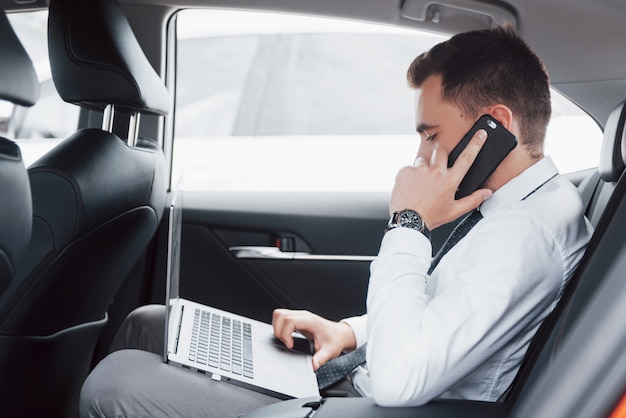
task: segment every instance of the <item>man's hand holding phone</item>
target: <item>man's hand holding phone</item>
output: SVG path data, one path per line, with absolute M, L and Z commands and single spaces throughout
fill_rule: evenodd
M 390 213 L 406 209 L 412 209 L 419 213 L 427 227 L 431 230 L 451 221 L 476 208 L 485 200 L 491 196 L 492 192 L 487 189 L 479 189 L 465 197 L 455 200 L 455 196 L 460 184 L 470 168 L 487 139 L 487 132 L 481 128 L 473 136 L 452 166 L 448 169 L 448 154 L 443 148 L 435 148 L 430 161 L 420 158 L 416 159 L 414 166 L 403 168 L 397 175 L 390 202 Z

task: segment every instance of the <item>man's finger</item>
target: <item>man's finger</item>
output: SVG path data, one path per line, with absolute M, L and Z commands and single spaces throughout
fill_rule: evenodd
M 448 165 L 448 160 L 449 156 L 445 149 L 441 148 L 437 143 L 433 150 L 430 161 L 430 165 L 434 167 L 438 167 L 441 169 L 447 169 Z
M 488 189 L 480 189 L 475 191 L 471 194 L 456 201 L 455 207 L 457 211 L 459 216 L 472 210 L 478 207 L 494 193 Z
M 313 365 L 313 367 L 315 371 L 320 367 L 329 361 L 332 357 L 332 355 L 326 350 L 322 348 L 322 349 L 318 351 L 317 350 L 312 359 Z
M 480 128 L 474 135 L 468 144 L 459 156 L 450 170 L 459 176 L 460 181 L 469 170 L 487 139 L 487 132 Z
M 291 349 L 294 345 L 292 333 L 296 330 L 294 321 L 290 320 L 288 311 L 279 309 L 273 312 L 272 323 L 274 331 L 275 336 L 284 343 L 287 348 Z
M 315 327 L 317 316 L 307 311 L 301 311 L 285 309 L 276 309 L 273 314 L 272 323 L 275 336 L 283 342 L 287 348 L 292 349 L 294 343 L 292 333 L 294 332 L 298 332 L 310 339 L 314 337 L 315 332 Z

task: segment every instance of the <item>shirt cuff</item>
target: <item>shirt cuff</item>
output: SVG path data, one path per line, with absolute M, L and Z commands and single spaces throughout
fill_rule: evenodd
M 422 255 L 425 262 L 429 263 L 431 258 L 432 250 L 432 246 L 430 240 L 423 234 L 418 231 L 408 228 L 399 227 L 390 230 L 386 232 L 382 240 L 378 255 L 381 256 L 400 252 L 417 255 Z
M 356 348 L 360 347 L 367 342 L 367 315 L 358 316 L 347 318 L 340 321 L 346 323 L 352 330 L 354 334 L 356 341 Z

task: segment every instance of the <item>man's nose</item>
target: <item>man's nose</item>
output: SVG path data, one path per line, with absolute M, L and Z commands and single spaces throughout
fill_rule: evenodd
M 432 145 L 428 144 L 420 144 L 415 159 L 422 158 L 428 161 L 431 159 L 434 148 Z

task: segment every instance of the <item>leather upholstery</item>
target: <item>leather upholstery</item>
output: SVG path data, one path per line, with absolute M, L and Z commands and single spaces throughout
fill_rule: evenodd
M 32 223 L 32 211 L 30 189 L 26 170 L 22 161 L 19 149 L 15 143 L 4 138 L 0 138 L 0 191 L 1 195 L 0 214 L 0 293 L 6 289 L 15 273 L 16 265 L 22 256 L 30 238 Z
M 33 198 L 33 238 L 28 252 L 15 280 L 0 298 L 0 335 L 50 335 L 62 329 L 88 321 L 95 321 L 103 318 L 115 293 L 147 245 L 158 225 L 165 199 L 164 161 L 160 153 L 148 150 L 130 148 L 115 135 L 96 129 L 86 129 L 78 132 L 65 140 L 57 147 L 28 168 Z M 44 316 L 32 313 L 51 312 Z
M 23 254 L 30 238 L 32 223 L 32 207 L 29 182 L 19 148 L 14 142 L 4 138 L 0 138 L 0 283 L 0 295 L 5 290 L 14 276 L 17 265 Z M 0 8 L 0 99 L 24 106 L 30 106 L 34 104 L 39 94 L 39 83 L 32 62 L 14 32 L 4 12 Z
M 89 108 L 102 109 L 109 104 L 114 104 L 119 108 L 149 114 L 164 115 L 169 112 L 169 95 L 163 83 L 143 53 L 120 6 L 116 1 L 104 0 L 57 0 L 51 2 L 49 10 L 49 49 L 53 79 L 59 94 L 65 101 Z
M 605 278 L 623 245 L 623 226 L 626 210 L 626 180 L 623 175 L 626 160 L 621 151 L 626 145 L 624 118 L 626 101 L 619 104 L 610 115 L 604 130 L 603 157 L 599 167 L 600 175 L 596 191 L 600 198 L 591 202 L 591 213 L 587 213 L 588 219 L 597 219 L 594 233 L 588 245 L 586 252 L 577 269 L 564 291 L 563 295 L 552 314 L 546 318 L 534 337 L 506 400 L 509 403 L 515 403 L 530 392 L 541 375 L 552 363 L 561 349 L 566 336 L 571 330 L 577 318 L 581 315 L 595 292 L 603 283 L 600 279 Z M 609 174 L 609 171 L 619 170 L 620 166 L 622 171 Z M 608 150 L 612 150 L 613 154 L 609 157 Z
M 37 101 L 39 93 L 39 85 L 37 75 L 30 59 L 12 28 L 5 13 L 0 8 L 0 99 L 24 106 L 31 106 Z
M 29 167 L 28 174 L 32 196 L 32 216 L 26 212 L 32 223 L 32 237 L 11 281 L 0 296 L 0 373 L 4 389 L 0 394 L 0 410 L 4 416 L 77 416 L 80 388 L 92 365 L 96 344 L 107 322 L 107 311 L 116 294 L 146 250 L 159 224 L 165 205 L 166 182 L 163 152 L 159 147 L 132 147 L 116 135 L 99 129 L 82 129 L 67 138 Z M 118 110 L 152 114 L 168 113 L 169 99 L 167 90 L 141 50 L 119 5 L 113 0 L 51 0 L 49 17 L 49 46 L 53 79 L 63 100 L 91 109 L 100 109 L 112 105 Z

